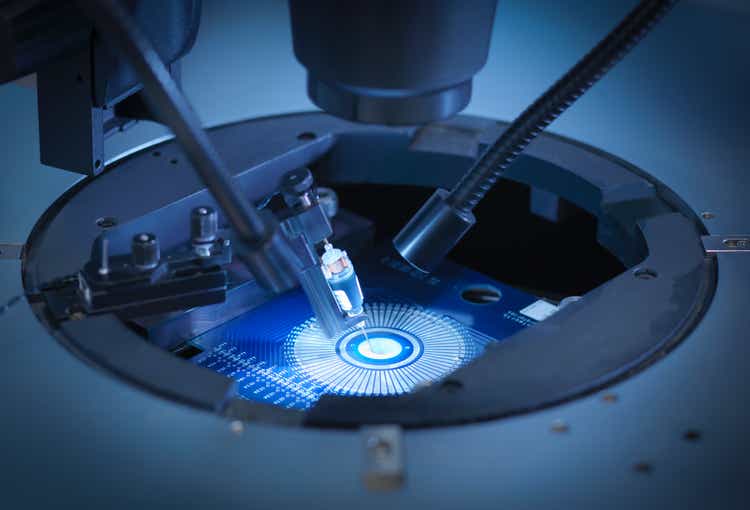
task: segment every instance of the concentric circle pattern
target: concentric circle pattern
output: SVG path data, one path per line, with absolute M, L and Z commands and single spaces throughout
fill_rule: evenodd
M 411 304 L 384 302 L 376 302 L 365 305 L 369 317 L 364 329 L 354 328 L 347 331 L 339 338 L 331 339 L 326 337 L 312 318 L 292 330 L 285 344 L 285 350 L 296 369 L 323 387 L 326 393 L 345 395 L 370 396 L 395 395 L 407 392 L 419 384 L 441 379 L 476 355 L 477 346 L 464 326 L 452 319 L 433 313 Z

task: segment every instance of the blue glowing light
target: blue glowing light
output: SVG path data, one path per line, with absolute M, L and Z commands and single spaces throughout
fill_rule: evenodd
M 374 338 L 369 338 L 365 341 L 360 343 L 357 348 L 359 354 L 366 358 L 374 360 L 389 360 L 397 356 L 406 348 L 399 342 L 386 337 L 376 337 Z
M 191 343 L 204 351 L 190 361 L 235 380 L 238 397 L 287 408 L 310 409 L 323 395 L 360 396 L 397 395 L 444 378 L 457 368 L 479 355 L 489 342 L 503 339 L 535 322 L 518 312 L 536 301 L 534 297 L 465 269 L 445 263 L 436 277 L 414 278 L 405 263 L 385 258 L 370 266 L 358 262 L 364 281 L 377 282 L 379 289 L 364 289 L 369 302 L 365 306 L 370 315 L 365 338 L 362 329 L 354 328 L 332 339 L 324 338 L 317 328 L 306 298 L 301 290 L 286 293 L 195 339 Z M 457 289 L 486 284 L 501 291 L 502 299 L 490 305 L 477 306 L 462 299 Z
M 409 391 L 418 385 L 441 379 L 459 367 L 465 360 L 475 356 L 474 343 L 466 328 L 458 322 L 411 304 L 375 302 L 364 305 L 369 317 L 364 330 L 357 328 L 347 331 L 340 339 L 329 339 L 320 329 L 313 318 L 293 330 L 287 339 L 286 348 L 295 369 L 331 392 L 344 395 L 376 396 L 401 394 Z
M 419 339 L 408 333 L 391 328 L 367 326 L 364 330 L 357 329 L 342 337 L 336 344 L 336 352 L 344 361 L 355 366 L 376 369 L 393 369 L 412 363 L 422 355 L 423 345 Z

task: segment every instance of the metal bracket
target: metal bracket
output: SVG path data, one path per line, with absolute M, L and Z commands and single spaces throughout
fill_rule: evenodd
M 750 253 L 750 234 L 742 235 L 709 235 L 701 237 L 703 246 L 706 253 L 739 253 L 741 252 Z
M 9 260 L 17 260 L 21 259 L 24 249 L 24 243 L 4 243 L 0 242 L 0 259 Z
M 363 472 L 363 481 L 366 488 L 372 491 L 392 491 L 400 489 L 403 485 L 405 478 L 405 469 L 402 428 L 398 425 L 362 426 L 364 463 Z

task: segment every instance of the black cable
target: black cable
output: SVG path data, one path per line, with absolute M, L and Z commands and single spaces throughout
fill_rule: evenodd
M 519 116 L 514 121 L 453 188 L 446 201 L 461 212 L 470 212 L 493 186 L 501 175 L 527 146 L 535 138 L 630 51 L 671 8 L 678 0 L 643 0 L 622 22 L 593 49 Z

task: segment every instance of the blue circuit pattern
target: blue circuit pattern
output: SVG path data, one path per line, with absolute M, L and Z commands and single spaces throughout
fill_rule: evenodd
M 318 329 L 304 294 L 298 290 L 283 295 L 193 340 L 193 344 L 205 350 L 193 362 L 234 379 L 241 397 L 290 408 L 307 409 L 326 393 L 341 395 L 390 395 L 408 392 L 417 385 L 441 379 L 482 352 L 488 342 L 499 341 L 535 322 L 518 313 L 537 298 L 489 279 L 473 271 L 448 263 L 436 274 L 427 276 L 415 271 L 399 260 L 387 256 L 358 268 L 364 290 L 369 318 L 366 329 L 375 340 L 384 341 L 395 348 L 393 355 L 373 353 L 359 330 L 350 330 L 337 339 L 326 339 Z M 470 303 L 461 299 L 461 292 L 469 286 L 487 286 L 497 289 L 502 296 L 499 301 L 487 304 Z

